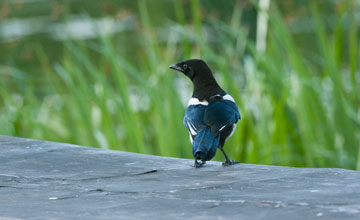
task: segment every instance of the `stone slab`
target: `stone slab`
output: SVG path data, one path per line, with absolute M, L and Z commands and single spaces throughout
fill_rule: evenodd
M 302 219 L 360 219 L 360 172 L 341 169 L 296 168 L 247 164 L 240 164 L 224 168 L 220 162 L 210 162 L 200 169 L 192 168 L 193 160 L 163 157 L 85 147 L 68 144 L 0 136 L 0 220 L 31 219 L 159 219 L 248 219 L 255 220 Z

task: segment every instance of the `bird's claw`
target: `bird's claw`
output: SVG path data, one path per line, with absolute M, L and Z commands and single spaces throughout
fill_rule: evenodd
M 223 166 L 228 166 L 240 163 L 239 161 L 229 160 L 222 163 Z

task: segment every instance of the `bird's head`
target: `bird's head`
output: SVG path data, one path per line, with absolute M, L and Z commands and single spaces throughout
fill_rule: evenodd
M 199 59 L 191 59 L 176 63 L 175 63 L 169 66 L 169 68 L 179 71 L 183 73 L 187 76 L 192 80 L 197 76 L 206 75 L 212 75 L 212 73 L 210 69 L 206 63 L 203 60 Z

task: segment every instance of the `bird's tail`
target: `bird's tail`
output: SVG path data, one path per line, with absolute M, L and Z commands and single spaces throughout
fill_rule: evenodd
M 214 138 L 212 134 L 210 128 L 205 128 L 198 133 L 193 142 L 193 156 L 197 159 L 204 161 L 206 161 L 210 160 L 215 156 L 217 148 L 219 144 L 220 139 L 220 135 L 215 136 Z

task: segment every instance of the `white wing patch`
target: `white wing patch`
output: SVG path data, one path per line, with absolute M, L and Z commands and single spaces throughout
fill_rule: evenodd
M 227 126 L 225 125 L 223 126 L 218 130 L 221 131 Z
M 197 133 L 194 129 L 194 127 L 191 123 L 187 122 L 188 127 L 191 134 L 191 135 L 195 136 Z
M 191 144 L 193 144 L 193 138 L 190 132 L 189 131 L 189 135 Z
M 232 131 L 228 137 L 226 137 L 226 139 L 224 140 L 226 140 L 232 136 L 236 128 L 236 124 L 233 124 Z

